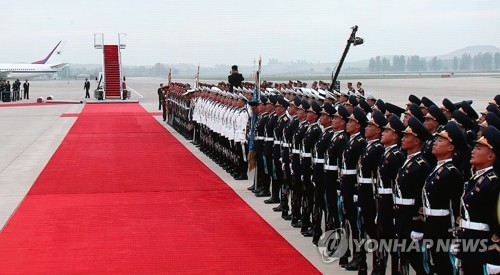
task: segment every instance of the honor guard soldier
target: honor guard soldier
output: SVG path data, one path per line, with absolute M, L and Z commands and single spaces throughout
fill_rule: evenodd
M 408 124 L 408 120 L 411 116 L 415 117 L 422 123 L 424 123 L 425 119 L 420 107 L 417 105 L 413 103 L 408 106 L 404 113 L 403 123 L 407 126 Z
M 247 158 L 248 148 L 247 139 L 246 139 L 250 115 L 247 108 L 247 98 L 240 93 L 238 96 L 238 105 L 234 115 L 235 119 L 234 130 L 234 138 L 235 144 L 236 154 L 238 158 L 238 162 L 236 174 L 234 178 L 237 180 L 247 180 L 248 178 L 247 174 L 248 166 L 248 162 Z
M 424 96 L 423 98 L 422 96 L 420 107 L 424 116 L 428 113 L 428 108 L 433 105 L 436 105 L 433 101 L 428 98 Z
M 332 121 L 333 117 L 336 112 L 335 108 L 330 103 L 326 102 L 320 107 L 322 108 L 319 120 L 320 127 L 322 131 L 314 146 L 312 158 L 313 166 L 314 197 L 314 205 L 312 218 L 313 230 L 313 239 L 312 241 L 316 246 L 323 232 L 321 227 L 323 218 L 323 212 L 326 213 L 325 200 L 324 174 L 325 154 L 327 150 L 333 134 L 332 125 Z
M 301 101 L 299 97 L 294 97 L 290 104 L 289 103 L 288 113 L 290 117 L 289 123 L 286 124 L 283 133 L 282 152 L 282 156 L 284 175 L 284 180 L 281 195 L 282 214 L 282 218 L 286 220 L 292 220 L 292 215 L 288 213 L 289 209 L 288 196 L 289 198 L 290 191 L 294 183 L 292 166 L 291 163 L 293 143 L 293 138 L 294 134 L 299 126 L 300 122 L 298 118 L 297 112 L 300 105 Z
M 279 203 L 281 202 L 280 198 L 281 196 L 280 192 L 283 184 L 283 175 L 281 148 L 281 143 L 283 138 L 283 134 L 285 125 L 289 122 L 289 118 L 286 111 L 290 103 L 282 96 L 278 94 L 275 106 L 275 112 L 278 118 L 273 134 L 273 164 L 275 179 L 273 177 L 271 197 L 276 198 L 272 203 Z M 283 211 L 283 205 L 280 204 L 278 207 L 273 208 L 273 210 L 279 212 Z M 268 203 L 271 203 L 269 200 Z
M 421 198 L 422 190 L 425 180 L 432 170 L 429 165 L 422 155 L 421 150 L 422 144 L 432 136 L 421 122 L 416 117 L 410 117 L 408 121 L 408 125 L 404 132 L 405 134 L 402 140 L 402 149 L 408 151 L 407 159 L 400 169 L 396 179 L 394 200 L 395 216 L 395 233 L 397 238 L 409 244 L 411 240 L 418 241 L 422 239 L 424 227 L 422 202 Z M 403 274 L 409 274 L 408 262 L 418 274 L 425 274 L 422 253 L 414 250 L 404 252 L 400 252 L 400 272 Z
M 273 160 L 272 156 L 274 143 L 274 139 L 273 137 L 274 133 L 274 129 L 278 120 L 278 117 L 274 111 L 277 100 L 276 95 L 270 94 L 266 106 L 266 110 L 269 114 L 269 119 L 266 124 L 265 129 L 264 150 L 263 150 L 265 169 L 267 175 L 270 180 L 263 183 L 264 192 L 257 194 L 258 197 L 269 194 L 272 196 L 272 193 L 270 192 L 271 182 L 276 180 L 275 175 L 273 172 Z M 265 203 L 268 201 L 274 203 L 279 200 L 275 197 L 271 197 L 270 199 L 264 201 Z
M 400 148 L 399 144 L 404 134 L 405 127 L 403 123 L 396 115 L 392 114 L 388 119 L 388 122 L 382 133 L 381 142 L 384 146 L 384 152 L 378 163 L 376 190 L 377 192 L 377 214 L 376 218 L 377 232 L 377 238 L 380 240 L 389 240 L 394 239 L 395 234 L 394 230 L 393 197 L 393 188 L 399 170 L 407 158 Z M 374 263 L 373 274 L 385 274 L 388 257 L 388 251 L 381 250 L 377 256 L 378 261 Z M 397 252 L 391 252 L 391 274 L 398 274 L 398 267 L 399 257 Z
M 266 173 L 267 167 L 265 166 L 264 155 L 263 156 L 265 137 L 265 127 L 269 119 L 269 114 L 266 108 L 268 100 L 265 96 L 261 95 L 260 99 L 259 108 L 260 115 L 255 125 L 255 131 L 256 135 L 254 139 L 254 148 L 256 156 L 257 166 L 257 179 L 255 193 L 257 197 L 270 196 L 270 191 L 264 187 L 268 186 L 268 182 L 270 182 L 270 176 Z
M 299 107 L 297 113 L 297 117 L 299 121 L 299 125 L 293 136 L 292 159 L 292 169 L 294 177 L 294 180 L 292 188 L 291 209 L 292 215 L 291 225 L 295 228 L 302 228 L 302 218 L 301 209 L 303 193 L 303 167 L 301 163 L 301 155 L 302 141 L 306 132 L 308 128 L 309 123 L 307 119 L 307 111 L 310 107 L 310 106 L 306 99 L 302 99 Z
M 432 153 L 432 149 L 435 141 L 438 135 L 438 130 L 445 125 L 448 121 L 446 117 L 439 107 L 432 105 L 428 108 L 428 112 L 425 116 L 424 125 L 433 136 L 433 138 L 427 141 L 424 145 L 422 149 L 422 153 L 424 157 L 428 162 L 431 167 L 435 167 L 437 162 L 436 156 Z
M 311 105 L 307 112 L 307 119 L 309 124 L 302 141 L 301 156 L 301 162 L 303 177 L 303 187 L 302 210 L 302 221 L 301 234 L 305 237 L 313 237 L 313 232 L 311 219 L 311 215 L 314 205 L 314 186 L 312 180 L 313 173 L 312 152 L 313 148 L 322 132 L 318 120 L 322 109 L 316 101 L 312 101 Z
M 452 119 L 452 113 L 457 109 L 455 105 L 447 98 L 444 98 L 442 102 L 442 106 L 440 108 L 446 117 L 448 121 Z
M 450 120 L 438 134 L 433 146 L 432 153 L 437 157 L 437 164 L 425 182 L 424 188 L 422 190 L 422 201 L 425 218 L 425 222 L 424 235 L 425 239 L 433 240 L 435 245 L 429 248 L 426 253 L 430 252 L 430 257 L 423 257 L 428 260 L 425 264 L 430 267 L 430 272 L 438 274 L 454 274 L 454 262 L 447 251 L 438 251 L 437 246 L 438 240 L 453 240 L 453 232 L 457 227 L 456 221 L 458 221 L 460 196 L 463 191 L 464 180 L 461 172 L 455 165 L 452 159 L 456 151 L 466 150 L 467 146 L 465 139 L 458 125 L 454 122 Z M 430 106 L 428 115 L 431 114 L 432 107 L 439 108 L 434 106 Z
M 373 113 L 372 118 L 368 121 L 368 125 L 365 129 L 365 136 L 367 141 L 367 145 L 364 149 L 359 160 L 357 175 L 358 188 L 357 197 L 354 201 L 358 204 L 360 211 L 358 216 L 359 222 L 362 226 L 362 237 L 367 239 L 366 235 L 372 239 L 377 239 L 375 221 L 376 215 L 375 190 L 376 185 L 378 162 L 384 152 L 384 146 L 380 143 L 380 139 L 383 127 L 387 124 L 387 120 L 383 114 L 378 110 Z M 361 251 L 358 270 L 358 274 L 367 274 L 366 251 Z M 377 263 L 376 253 L 373 253 L 373 262 Z
M 325 163 L 324 168 L 325 172 L 324 177 L 324 184 L 326 192 L 327 217 L 326 226 L 326 230 L 332 230 L 340 228 L 344 225 L 345 222 L 343 218 L 342 211 L 343 211 L 342 204 L 339 194 L 340 194 L 340 186 L 339 169 L 341 165 L 343 152 L 349 140 L 349 137 L 345 130 L 350 114 L 344 106 L 339 105 L 332 122 L 334 133 L 325 156 Z M 343 262 L 343 264 L 347 264 L 347 262 Z M 342 260 L 345 261 L 346 258 Z
M 352 234 L 352 238 L 361 241 L 360 229 L 357 225 L 358 218 L 357 208 L 354 200 L 354 195 L 357 195 L 357 166 L 362 152 L 366 145 L 366 139 L 361 135 L 361 131 L 367 126 L 367 121 L 366 114 L 359 108 L 354 108 L 352 115 L 349 118 L 349 122 L 347 123 L 346 130 L 350 137 L 349 141 L 343 153 L 343 157 L 341 171 L 341 192 L 344 208 L 344 212 L 349 223 Z M 358 250 L 357 252 L 355 252 L 352 260 L 348 264 L 343 267 L 349 270 L 358 270 L 358 266 L 361 254 Z
M 499 259 L 498 211 L 497 204 L 499 196 L 499 178 L 495 168 L 498 169 L 498 157 L 500 154 L 500 133 L 494 126 L 488 126 L 483 132 L 483 136 L 477 140 L 476 144 L 472 153 L 471 164 L 475 167 L 477 171 L 469 181 L 461 199 L 461 215 L 459 235 L 461 245 L 467 242 L 480 241 L 487 241 L 488 249 L 485 253 L 478 248 L 474 251 L 465 251 L 465 247 L 460 247 L 458 256 L 461 260 L 461 268 L 464 275 L 473 274 L 484 274 L 486 268 L 490 274 L 497 274 L 500 272 Z

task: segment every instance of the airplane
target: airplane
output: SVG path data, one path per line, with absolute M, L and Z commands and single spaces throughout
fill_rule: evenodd
M 62 41 L 60 41 L 49 54 L 45 58 L 38 61 L 33 62 L 30 64 L 22 64 L 18 63 L 10 64 L 0 64 L 0 78 L 13 78 L 24 79 L 36 77 L 55 73 L 60 71 L 69 64 L 67 63 L 63 63 L 53 64 L 47 63 L 54 53 L 57 55 L 61 53 L 60 51 L 56 51 Z

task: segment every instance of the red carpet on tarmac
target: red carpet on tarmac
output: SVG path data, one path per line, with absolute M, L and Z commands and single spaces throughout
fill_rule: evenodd
M 147 274 L 207 274 L 230 273 L 253 274 L 315 274 L 319 271 L 288 243 L 217 176 L 195 157 L 138 104 L 98 104 L 86 105 L 74 125 L 37 179 L 30 191 L 0 235 L 0 274 L 59 274 L 76 273 L 81 274 L 124 273 Z

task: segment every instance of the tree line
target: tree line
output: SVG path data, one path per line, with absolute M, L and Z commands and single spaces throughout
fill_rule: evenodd
M 393 56 L 391 61 L 389 57 L 382 57 L 378 56 L 370 59 L 368 67 L 368 71 L 377 73 L 384 72 L 423 72 L 456 71 L 487 71 L 500 70 L 500 52 L 492 53 L 486 52 L 488 53 L 479 53 L 473 56 L 470 54 L 465 53 L 460 57 L 455 57 L 450 60 L 443 60 L 437 57 L 434 57 L 428 60 L 417 55 L 410 56 L 400 55 Z

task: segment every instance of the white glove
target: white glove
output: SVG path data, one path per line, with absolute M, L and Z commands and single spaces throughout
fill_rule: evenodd
M 294 172 L 292 168 L 292 164 L 290 162 L 289 166 L 291 173 L 291 175 L 294 175 Z
M 487 270 L 488 274 L 499 274 L 500 272 L 500 266 L 497 265 L 487 264 Z
M 453 255 L 457 255 L 457 253 L 458 253 L 460 249 L 460 245 L 457 243 L 453 243 L 455 244 L 451 244 L 449 250 L 449 252 Z
M 358 200 L 358 195 L 353 195 L 353 201 L 356 203 Z
M 340 198 L 341 194 L 341 190 L 337 190 L 337 194 Z
M 281 164 L 282 170 L 283 171 L 285 171 L 285 164 L 283 163 Z
M 424 236 L 424 233 L 413 231 L 411 233 L 411 239 L 414 241 L 422 240 Z

